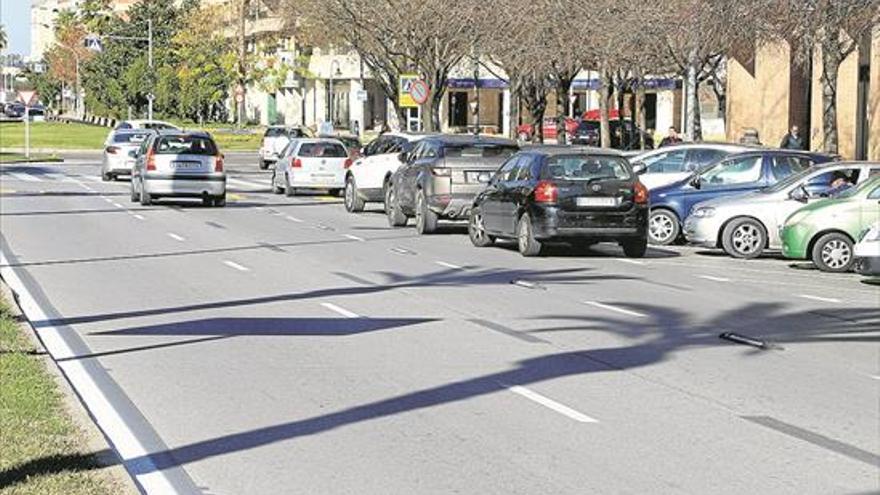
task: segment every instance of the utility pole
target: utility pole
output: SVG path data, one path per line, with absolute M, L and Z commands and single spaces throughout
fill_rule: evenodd
M 475 50 L 474 55 L 474 88 L 475 94 L 474 117 L 474 135 L 480 135 L 480 95 L 479 72 L 479 58 Z
M 148 95 L 148 120 L 153 120 L 153 101 L 155 97 L 154 92 L 154 87 L 155 74 L 153 64 L 153 30 L 152 19 L 147 19 L 148 33 L 148 65 L 151 79 L 150 92 Z

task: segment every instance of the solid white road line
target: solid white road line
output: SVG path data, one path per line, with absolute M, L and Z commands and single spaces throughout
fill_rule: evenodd
M 647 315 L 637 312 L 602 303 L 594 301 L 585 301 L 585 304 L 591 305 L 600 308 L 636 317 L 646 317 Z
M 177 234 L 170 232 L 166 234 L 173 239 L 180 242 L 184 242 L 185 240 L 185 238 Z
M 450 263 L 449 263 L 442 261 L 435 261 L 434 263 L 440 266 L 441 266 L 452 269 L 459 270 L 463 269 L 463 267 Z
M 583 423 L 597 423 L 597 420 L 571 408 L 526 388 L 521 386 L 509 386 L 507 390 L 526 398 L 550 409 L 574 420 Z
M 53 326 L 39 328 L 37 332 L 47 351 L 54 360 L 83 402 L 99 427 L 111 442 L 123 462 L 134 459 L 140 459 L 138 469 L 143 474 L 134 474 L 135 478 L 147 494 L 172 494 L 176 492 L 173 486 L 162 471 L 157 470 L 147 456 L 147 451 L 101 390 L 81 360 L 57 361 L 75 355 L 63 338 L 58 328 Z M 9 267 L 4 253 L 0 252 L 0 273 L 9 286 L 18 296 L 19 303 L 25 316 L 32 322 L 47 321 L 48 317 L 27 289 L 14 270 Z
M 365 242 L 365 239 L 354 235 L 348 234 L 344 234 L 344 237 L 349 239 L 361 242 Z
M 726 278 L 707 275 L 700 275 L 697 277 L 704 279 L 712 281 L 721 282 L 728 282 L 731 280 L 727 278 Z
M 292 216 L 286 216 L 285 218 L 290 221 L 297 223 L 303 223 L 303 220 L 300 219 Z
M 338 306 L 331 303 L 321 303 L 321 307 L 322 306 L 330 310 L 347 318 L 360 318 L 361 316 L 355 313 Z
M 800 294 L 799 297 L 806 299 L 823 302 L 834 303 L 840 303 L 843 302 L 839 299 L 816 296 L 805 294 Z
M 224 260 L 223 263 L 228 266 L 239 271 L 246 272 L 246 271 L 250 271 L 250 269 L 232 261 L 228 260 Z
M 615 258 L 616 261 L 637 265 L 644 265 L 647 264 L 643 261 L 635 260 L 636 259 L 622 258 Z
M 41 179 L 29 174 L 12 172 L 8 175 L 10 175 L 19 180 L 27 182 L 41 182 Z

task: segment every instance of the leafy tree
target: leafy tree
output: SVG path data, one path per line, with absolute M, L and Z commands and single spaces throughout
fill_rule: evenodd
M 3 50 L 7 48 L 8 44 L 7 34 L 4 25 L 0 24 L 0 50 Z

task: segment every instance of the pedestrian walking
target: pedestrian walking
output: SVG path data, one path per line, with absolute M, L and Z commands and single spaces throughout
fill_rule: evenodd
M 668 135 L 661 140 L 659 147 L 664 147 L 682 143 L 683 141 L 680 136 L 679 136 L 675 127 L 669 127 Z
M 802 150 L 806 149 L 803 137 L 799 133 L 799 127 L 795 125 L 790 128 L 788 133 L 784 136 L 779 147 L 783 149 Z

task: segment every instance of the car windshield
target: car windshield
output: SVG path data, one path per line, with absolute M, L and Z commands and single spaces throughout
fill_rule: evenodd
M 507 158 L 519 151 L 516 146 L 494 145 L 481 145 L 451 146 L 447 146 L 444 151 L 446 157 L 476 157 L 489 158 L 494 157 Z
M 298 151 L 297 155 L 303 157 L 341 158 L 347 157 L 348 155 L 345 149 L 341 144 L 332 142 L 320 142 L 316 143 L 303 143 Z
M 625 159 L 611 156 L 594 156 L 579 154 L 550 156 L 547 160 L 544 169 L 543 177 L 548 179 L 569 180 L 583 180 L 614 179 L 626 180 L 631 178 L 630 169 Z
M 722 161 L 704 172 L 700 176 L 700 180 L 711 185 L 721 185 L 742 184 L 755 182 L 760 179 L 763 159 L 762 155 L 752 155 Z
M 209 138 L 204 136 L 184 135 L 177 135 L 175 136 L 162 136 L 156 140 L 155 151 L 158 154 L 179 154 L 202 155 L 217 155 L 218 151 L 213 141 Z
M 114 134 L 112 138 L 112 142 L 118 144 L 140 144 L 151 134 L 146 132 L 141 133 L 118 133 Z

